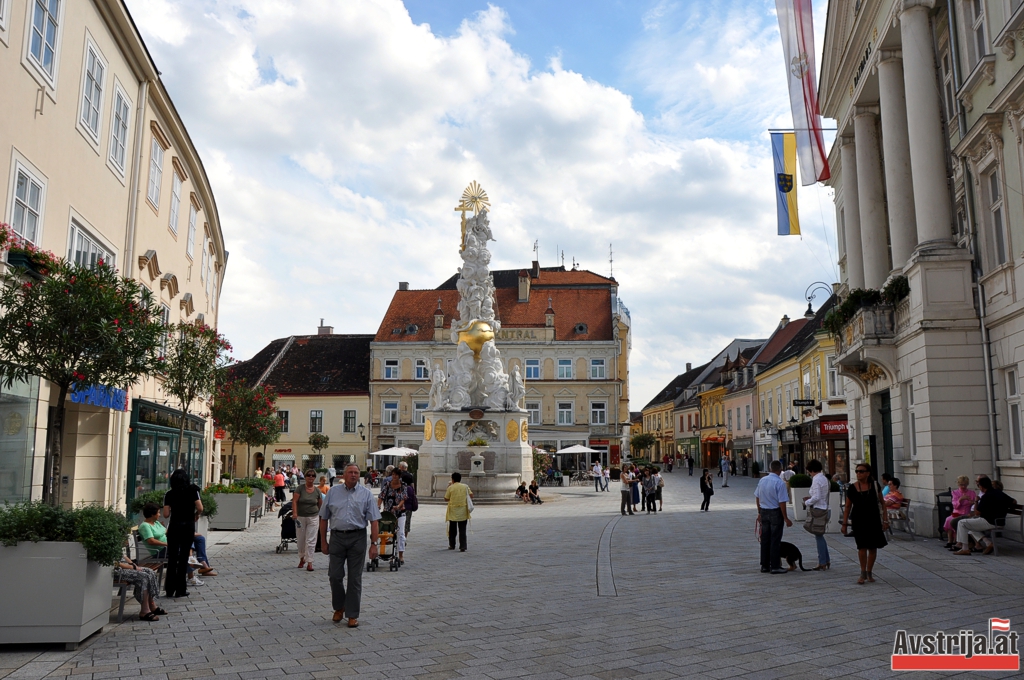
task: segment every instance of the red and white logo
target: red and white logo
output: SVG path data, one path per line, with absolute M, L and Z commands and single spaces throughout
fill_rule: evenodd
M 1009 619 L 990 618 L 988 634 L 976 633 L 972 630 L 962 630 L 955 633 L 937 632 L 933 634 L 910 634 L 903 630 L 897 630 L 891 660 L 891 669 L 906 671 L 1020 671 L 1020 661 L 1018 647 L 1018 634 L 1011 630 Z

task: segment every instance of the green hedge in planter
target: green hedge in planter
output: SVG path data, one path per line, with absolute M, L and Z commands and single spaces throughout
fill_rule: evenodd
M 253 487 L 236 484 L 227 485 L 223 484 L 217 484 L 207 487 L 206 492 L 210 494 L 245 494 L 250 497 L 253 495 L 254 491 Z
M 803 474 L 794 474 L 790 479 L 788 483 L 790 488 L 810 488 L 812 485 L 812 479 L 809 475 Z
M 245 486 L 261 490 L 266 494 L 271 492 L 273 485 L 271 481 L 266 479 L 253 477 L 255 478 L 246 478 L 235 480 L 235 484 L 241 486 Z
M 164 498 L 166 491 L 162 490 L 155 490 L 135 497 L 132 501 L 129 509 L 133 515 L 142 513 L 144 507 L 147 503 L 152 502 L 162 507 Z M 202 515 L 208 518 L 215 516 L 217 512 L 217 504 L 212 494 L 205 490 L 200 490 L 200 497 L 203 507 Z
M 126 517 L 110 508 L 95 506 L 84 506 L 68 510 L 61 507 L 54 507 L 38 502 L 6 504 L 0 509 L 0 545 L 13 546 L 22 541 L 79 542 L 86 548 L 88 559 L 105 566 L 112 566 L 121 558 L 131 525 Z

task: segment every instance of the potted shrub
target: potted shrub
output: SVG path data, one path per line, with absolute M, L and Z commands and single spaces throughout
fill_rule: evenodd
M 206 492 L 211 495 L 217 506 L 217 513 L 215 517 L 210 519 L 209 528 L 215 530 L 245 530 L 249 524 L 249 515 L 250 499 L 254 492 L 252 487 L 235 484 L 227 485 L 221 484 L 208 486 Z
M 260 515 L 262 516 L 265 503 L 265 498 L 270 495 L 273 487 L 271 481 L 261 478 L 252 477 L 241 479 L 236 481 L 236 485 L 249 487 L 253 490 L 251 505 L 260 507 Z
M 69 510 L 36 502 L 0 506 L 0 577 L 4 586 L 4 609 L 8 614 L 0 618 L 0 644 L 64 643 L 70 650 L 108 623 L 111 600 L 111 568 L 121 556 L 130 528 L 128 518 L 110 508 L 87 506 Z
M 794 521 L 803 521 L 806 517 L 806 511 L 803 506 L 803 498 L 808 495 L 812 483 L 812 479 L 809 475 L 803 474 L 795 474 L 789 480 L 788 485 L 790 489 L 791 503 L 793 510 L 793 517 Z

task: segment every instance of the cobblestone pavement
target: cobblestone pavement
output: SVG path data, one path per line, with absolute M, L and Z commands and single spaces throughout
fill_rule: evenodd
M 414 519 L 404 568 L 364 574 L 361 626 L 354 630 L 332 623 L 325 556 L 318 556 L 315 573 L 297 570 L 297 553 L 276 554 L 280 524 L 268 516 L 247 532 L 215 532 L 209 539 L 211 556 L 221 575 L 192 590 L 192 598 L 161 602 L 170 613 L 155 624 L 137 620 L 138 606 L 129 599 L 126 622 L 116 624 L 116 607 L 107 629 L 72 653 L 41 647 L 0 650 L 0 678 L 150 678 L 164 680 L 199 677 L 238 678 L 514 678 L 776 678 L 887 677 L 895 631 L 986 630 L 988 617 L 1010 618 L 1018 631 L 1024 621 L 1024 546 L 1015 545 L 999 557 L 955 557 L 942 548 L 945 541 L 897 538 L 878 554 L 875 584 L 856 585 L 859 569 L 852 540 L 829 534 L 831 571 L 761 575 L 754 530 L 753 480 L 734 477 L 728 489 L 717 489 L 709 513 L 700 513 L 696 478 L 677 471 L 666 475 L 665 512 L 621 518 L 618 489 L 599 494 L 587 487 L 542 491 L 557 501 L 538 506 L 506 505 L 476 507 L 467 553 L 447 551 L 442 506 L 422 504 Z M 785 537 L 800 547 L 809 566 L 816 563 L 813 537 L 794 524 Z

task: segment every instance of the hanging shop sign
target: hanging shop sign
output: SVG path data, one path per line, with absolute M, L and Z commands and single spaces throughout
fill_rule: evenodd
M 844 420 L 839 421 L 820 421 L 820 430 L 822 435 L 848 435 L 848 421 Z
M 70 397 L 72 403 L 89 405 L 121 411 L 128 411 L 128 394 L 126 390 L 99 385 L 91 385 L 85 386 L 73 385 Z

